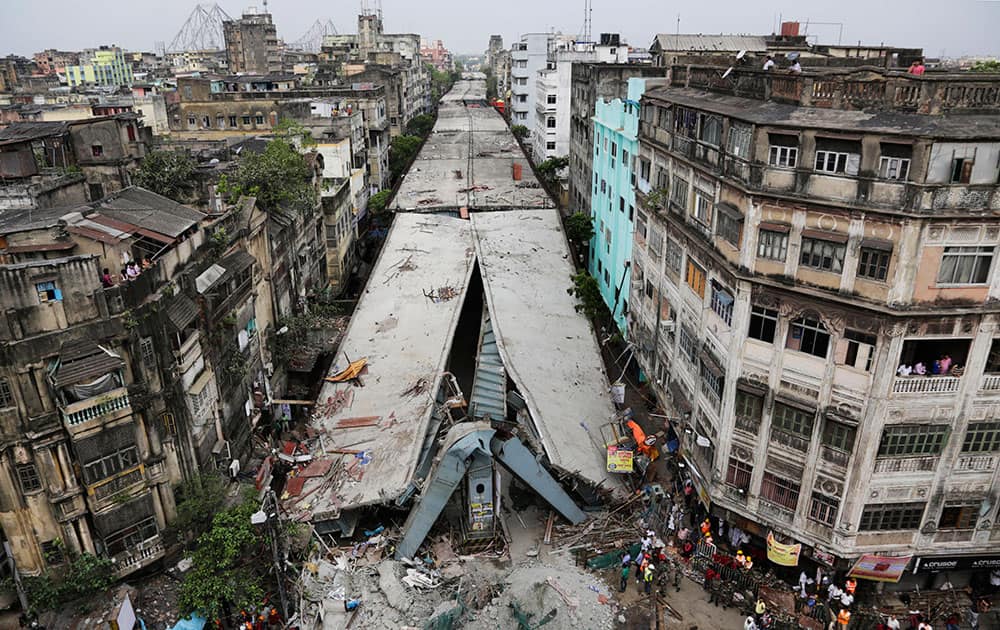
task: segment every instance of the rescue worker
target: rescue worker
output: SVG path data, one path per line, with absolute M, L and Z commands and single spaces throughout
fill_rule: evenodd
M 655 566 L 651 563 L 647 562 L 645 568 L 643 575 L 644 586 L 644 590 L 647 595 L 651 593 L 654 576 L 654 572 Z
M 757 623 L 760 624 L 762 618 L 766 611 L 766 606 L 762 598 L 758 598 L 755 605 L 754 610 L 755 615 Z
M 628 563 L 622 564 L 620 575 L 620 588 L 619 592 L 624 593 L 627 588 L 627 584 L 630 567 Z
M 845 587 L 845 591 L 851 595 L 854 595 L 857 585 L 856 579 L 850 577 L 846 580 Z
M 847 628 L 850 623 L 851 613 L 846 608 L 842 608 L 838 614 L 836 618 L 837 623 L 840 628 L 843 629 Z
M 675 588 L 676 592 L 680 592 L 680 584 L 683 573 L 683 569 L 681 561 L 673 561 L 673 584 Z

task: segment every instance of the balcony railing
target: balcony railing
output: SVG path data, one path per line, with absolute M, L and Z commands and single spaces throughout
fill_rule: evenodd
M 125 575 L 137 569 L 155 559 L 161 557 L 164 553 L 164 547 L 158 535 L 141 543 L 133 550 L 116 555 L 113 559 L 115 563 L 115 573 L 120 577 Z
M 869 67 L 818 71 L 808 68 L 800 75 L 790 75 L 747 68 L 738 68 L 722 77 L 718 67 L 679 64 L 672 67 L 671 82 L 674 86 L 700 88 L 760 100 L 771 100 L 821 108 L 878 110 L 899 109 L 928 114 L 937 114 L 949 111 L 990 112 L 1000 109 L 1000 91 L 996 86 L 996 74 L 938 73 L 916 76 L 900 71 L 889 71 Z
M 901 377 L 896 377 L 893 383 L 893 393 L 915 394 L 932 393 L 952 393 L 957 392 L 960 384 L 960 377 L 948 376 L 903 376 Z
M 141 465 L 128 471 L 121 473 L 117 476 L 105 481 L 100 482 L 100 485 L 91 486 L 89 490 L 96 500 L 101 501 L 145 480 L 143 469 Z
M 788 523 L 792 523 L 794 519 L 794 512 L 782 506 L 769 502 L 761 497 L 758 510 L 761 515 L 768 516 L 779 522 Z
M 64 422 L 71 427 L 115 412 L 128 409 L 130 405 L 127 388 L 121 387 L 91 398 L 68 405 L 61 410 Z
M 748 416 L 737 415 L 735 418 L 735 428 L 752 435 L 756 436 L 759 430 L 760 424 L 760 420 L 757 418 L 748 417 Z
M 694 157 L 695 140 L 683 136 L 674 134 L 672 138 L 672 145 L 671 147 L 674 152 L 693 159 Z
M 917 472 L 931 472 L 935 470 L 940 457 L 934 456 L 918 457 L 881 458 L 876 460 L 874 471 L 876 473 Z
M 983 391 L 996 391 L 1000 390 L 1000 374 L 985 374 L 980 389 Z
M 770 441 L 777 443 L 802 452 L 808 452 L 810 443 L 809 439 L 776 428 L 772 428 L 770 436 Z
M 996 466 L 996 457 L 992 455 L 967 455 L 959 458 L 956 463 L 955 470 L 961 472 L 980 472 L 993 471 Z
M 850 458 L 850 454 L 824 445 L 821 450 L 821 456 L 823 460 L 827 462 L 843 468 L 847 467 Z

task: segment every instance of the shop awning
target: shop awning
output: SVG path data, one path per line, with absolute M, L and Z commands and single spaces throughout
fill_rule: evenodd
M 871 554 L 866 554 L 857 560 L 849 572 L 847 576 L 874 581 L 898 583 L 912 556 L 883 556 Z

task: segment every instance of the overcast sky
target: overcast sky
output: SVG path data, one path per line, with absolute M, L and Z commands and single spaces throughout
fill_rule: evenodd
M 814 24 L 820 22 L 843 22 L 843 42 L 923 47 L 928 56 L 1000 55 L 1000 0 L 837 0 L 766 1 L 724 0 L 679 3 L 662 0 L 593 0 L 593 33 L 618 32 L 632 45 L 647 47 L 655 32 L 675 32 L 680 12 L 680 33 L 745 33 L 764 34 L 772 32 L 780 19 L 814 22 L 807 30 L 825 44 L 837 42 L 839 27 Z M 0 54 L 28 54 L 52 47 L 71 51 L 112 42 L 131 50 L 153 50 L 156 41 L 170 44 L 196 3 L 189 0 L 90 0 L 82 4 L 77 0 L 0 0 Z M 447 47 L 458 53 L 482 53 L 492 32 L 502 34 L 507 47 L 522 33 L 555 29 L 571 35 L 582 32 L 584 0 L 496 0 L 492 2 L 447 0 L 383 0 L 385 27 L 388 32 L 416 32 L 429 39 L 442 39 Z M 272 0 L 270 6 L 280 37 L 289 42 L 299 39 L 316 19 L 332 19 L 340 33 L 355 33 L 359 1 Z M 232 0 L 219 3 L 228 14 L 235 16 L 248 6 Z

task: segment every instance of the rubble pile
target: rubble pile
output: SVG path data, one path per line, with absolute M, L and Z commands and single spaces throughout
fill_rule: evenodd
M 560 555 L 547 555 L 544 563 L 525 563 L 503 577 L 503 592 L 475 615 L 475 620 L 462 626 L 474 630 L 494 630 L 524 627 L 523 622 L 528 621 L 532 629 L 547 617 L 551 617 L 544 627 L 554 630 L 568 630 L 613 628 L 616 613 L 612 591 L 599 577 L 572 564 L 572 561 Z

